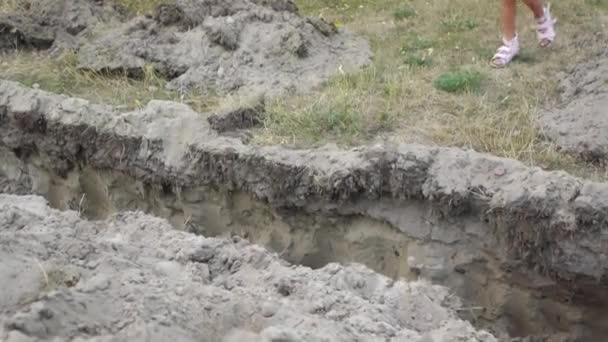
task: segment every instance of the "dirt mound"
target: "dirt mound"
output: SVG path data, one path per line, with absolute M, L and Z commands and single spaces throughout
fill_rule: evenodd
M 175 5 L 161 5 L 153 17 L 137 18 L 90 41 L 81 48 L 79 55 L 81 69 L 111 72 L 126 72 L 134 76 L 140 75 L 146 65 L 150 64 L 168 78 L 173 80 L 167 86 L 180 90 L 198 88 L 208 91 L 231 92 L 238 91 L 250 93 L 274 94 L 288 90 L 306 90 L 319 84 L 340 70 L 348 71 L 369 64 L 371 53 L 367 42 L 318 18 L 307 18 L 300 16 L 294 3 L 288 0 L 261 1 L 245 0 L 222 1 L 216 0 L 178 0 Z
M 43 198 L 0 195 L 0 277 L 4 289 L 0 297 L 0 339 L 7 342 L 46 340 L 52 339 L 82 341 L 86 338 L 99 337 L 96 341 L 238 341 L 356 341 L 496 341 L 490 334 L 476 330 L 468 323 L 457 318 L 455 312 L 460 303 L 446 289 L 423 282 L 394 281 L 359 265 L 343 266 L 332 264 L 318 270 L 289 265 L 264 249 L 239 239 L 212 239 L 174 230 L 167 222 L 139 213 L 124 213 L 104 222 L 90 222 L 80 219 L 76 212 L 61 212 L 48 208 Z
M 118 14 L 110 5 L 104 5 L 104 0 L 36 0 L 21 7 L 13 14 L 0 16 L 0 52 L 15 49 L 48 49 L 61 50 L 69 48 L 77 48 L 82 37 L 106 17 L 113 17 Z
M 561 83 L 562 92 L 562 105 L 558 108 L 543 112 L 540 117 L 540 124 L 545 135 L 565 151 L 593 160 L 606 160 L 608 156 L 608 48 L 590 61 L 577 66 Z

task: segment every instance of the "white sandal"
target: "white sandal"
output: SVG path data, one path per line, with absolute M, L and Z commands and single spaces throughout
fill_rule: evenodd
M 491 60 L 491 66 L 498 68 L 502 68 L 508 65 L 519 53 L 520 48 L 519 45 L 518 37 L 516 34 L 513 39 L 509 41 L 503 38 L 503 45 L 499 47 L 496 53 Z
M 550 11 L 550 2 L 547 7 L 544 8 L 544 15 L 542 19 L 537 20 L 537 29 L 536 29 L 538 41 L 541 48 L 545 48 L 551 45 L 555 39 L 556 35 L 554 24 L 558 21 L 552 17 Z

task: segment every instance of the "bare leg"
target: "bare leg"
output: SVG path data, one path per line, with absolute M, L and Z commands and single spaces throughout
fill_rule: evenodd
M 544 18 L 543 0 L 523 0 L 524 3 L 530 8 L 534 15 L 535 19 L 539 20 Z
M 512 40 L 515 36 L 516 32 L 515 24 L 516 18 L 516 0 L 503 0 L 503 38 L 508 41 Z M 529 1 L 535 1 L 533 0 L 526 0 Z

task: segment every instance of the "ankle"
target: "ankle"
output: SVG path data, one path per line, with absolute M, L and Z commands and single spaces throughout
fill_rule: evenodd
M 503 40 L 505 44 L 510 44 L 518 40 L 518 37 L 517 32 L 510 37 L 507 35 L 503 35 Z

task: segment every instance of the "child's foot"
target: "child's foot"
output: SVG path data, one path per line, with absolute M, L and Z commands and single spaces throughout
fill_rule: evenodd
M 556 34 L 554 27 L 555 22 L 556 24 L 556 19 L 552 18 L 550 11 L 550 4 L 544 8 L 544 17 L 537 19 L 537 37 L 539 42 L 539 46 L 542 48 L 548 47 L 555 40 Z
M 501 68 L 507 66 L 519 53 L 519 45 L 518 36 L 516 35 L 513 39 L 509 40 L 503 39 L 503 45 L 499 47 L 496 53 L 491 61 L 491 66 L 497 68 Z

